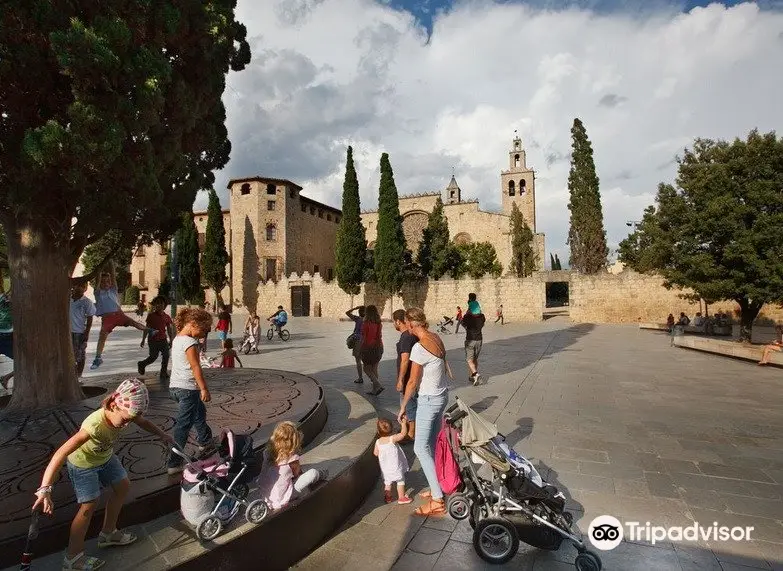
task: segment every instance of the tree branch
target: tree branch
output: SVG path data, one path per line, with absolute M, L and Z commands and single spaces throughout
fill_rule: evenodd
M 117 244 L 91 272 L 85 275 L 77 277 L 72 277 L 70 280 L 71 286 L 84 284 L 94 279 L 99 274 L 102 269 L 121 248 L 121 244 Z

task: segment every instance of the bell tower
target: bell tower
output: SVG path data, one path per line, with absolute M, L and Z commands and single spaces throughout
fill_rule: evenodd
M 512 207 L 515 203 L 522 213 L 524 218 L 534 234 L 536 230 L 535 195 L 535 172 L 526 166 L 526 154 L 520 138 L 515 130 L 515 135 L 509 153 L 509 169 L 501 171 L 501 183 L 502 209 L 504 214 L 511 215 Z

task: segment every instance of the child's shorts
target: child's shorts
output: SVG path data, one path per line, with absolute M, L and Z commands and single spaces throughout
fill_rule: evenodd
M 218 339 L 221 341 L 225 341 L 227 338 L 227 331 L 222 330 L 218 330 L 217 333 Z
M 100 497 L 102 488 L 114 485 L 127 478 L 127 473 L 116 454 L 102 465 L 92 468 L 81 468 L 67 462 L 68 473 L 76 494 L 77 502 L 81 504 L 93 501 Z
M 112 332 L 117 327 L 127 327 L 133 324 L 133 319 L 121 311 L 108 313 L 101 316 L 102 323 L 101 326 L 101 331 L 108 334 Z

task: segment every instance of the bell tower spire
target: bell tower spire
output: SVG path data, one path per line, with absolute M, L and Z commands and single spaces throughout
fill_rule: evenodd
M 520 209 L 527 223 L 533 232 L 536 233 L 535 190 L 535 172 L 526 165 L 526 152 L 517 131 L 515 129 L 509 153 L 509 169 L 501 172 L 501 189 L 503 214 L 510 215 L 514 204 Z

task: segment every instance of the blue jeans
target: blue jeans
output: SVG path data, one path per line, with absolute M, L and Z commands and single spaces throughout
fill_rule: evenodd
M 201 447 L 206 445 L 212 440 L 212 432 L 206 421 L 206 408 L 200 397 L 200 391 L 180 388 L 170 388 L 170 395 L 179 405 L 178 413 L 173 431 L 173 437 L 179 449 L 184 450 L 190 430 L 195 426 L 196 432 L 196 441 Z M 176 467 L 182 464 L 182 458 L 170 452 L 167 467 Z
M 432 498 L 438 500 L 443 498 L 443 493 L 438 481 L 435 468 L 434 453 L 437 436 L 441 428 L 443 416 L 448 400 L 448 391 L 438 395 L 418 395 L 416 418 L 416 428 L 414 446 L 414 451 L 419 460 L 426 478 L 430 487 Z

